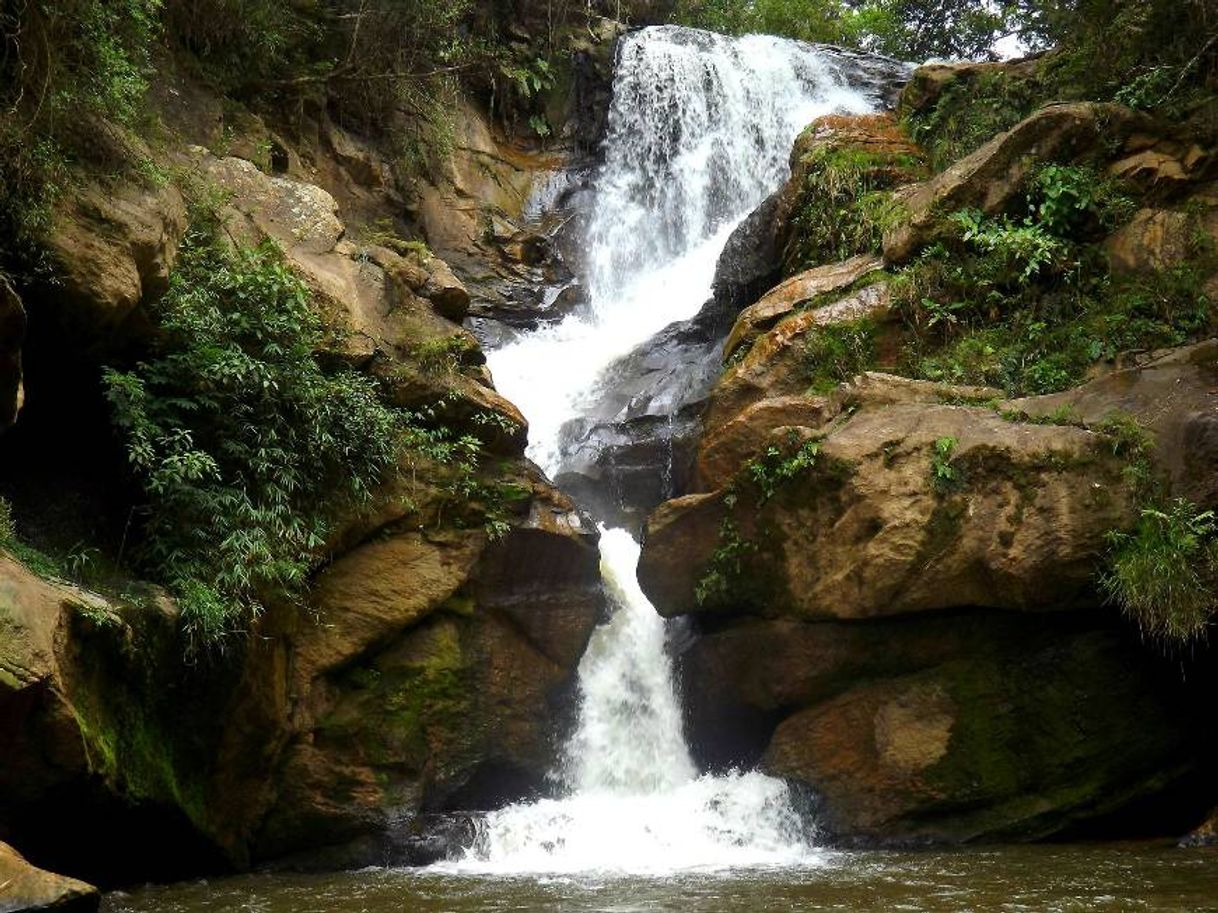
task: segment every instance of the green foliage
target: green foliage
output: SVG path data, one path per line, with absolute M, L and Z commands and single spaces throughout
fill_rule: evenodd
M 678 0 L 672 21 L 729 34 L 761 33 L 778 35 L 807 41 L 850 43 L 853 33 L 850 23 L 851 13 L 847 6 L 838 0 L 723 0 Z
M 0 546 L 7 546 L 16 540 L 17 536 L 16 524 L 13 516 L 11 503 L 6 498 L 0 497 Z
M 1214 77 L 1218 76 L 1218 10 L 1210 0 L 1127 0 L 1118 4 L 1100 0 L 1081 0 L 1061 4 L 1051 28 L 1063 47 L 1048 64 L 1049 76 L 1064 94 L 1103 100 L 1115 100 L 1174 119 L 1186 119 L 1213 100 Z
M 1093 165 L 1064 165 L 1049 162 L 1034 173 L 1029 190 L 1030 219 L 1049 233 L 1063 238 L 1082 237 L 1095 233 L 1108 233 L 1125 224 L 1137 212 L 1138 204 L 1116 181 L 1100 174 Z
M 817 465 L 821 450 L 821 439 L 812 439 L 803 443 L 791 454 L 772 444 L 760 455 L 747 462 L 743 470 L 744 475 L 757 492 L 757 505 L 761 506 L 774 497 L 786 484 L 802 475 Z
M 893 298 L 911 332 L 905 368 L 912 375 L 940 381 L 996 386 L 1013 395 L 1056 392 L 1080 381 L 1095 362 L 1113 359 L 1122 352 L 1179 345 L 1203 336 L 1212 326 L 1211 304 L 1204 283 L 1215 267 L 1214 253 L 1206 243 L 1196 243 L 1188 261 L 1162 270 L 1128 275 L 1110 275 L 1104 252 L 1088 239 L 1101 237 L 1126 219 L 1136 206 L 1120 185 L 1099 176 L 1090 165 L 1046 165 L 1033 174 L 1027 193 L 1028 215 L 1018 223 L 1008 216 L 988 217 L 973 209 L 950 214 L 944 221 L 956 231 L 926 250 L 892 282 Z
M 820 394 L 827 393 L 872 367 L 875 360 L 878 329 L 874 321 L 864 318 L 853 322 L 833 324 L 814 328 L 807 336 L 804 353 L 810 376 L 810 391 Z
M 879 252 L 885 227 L 899 215 L 888 191 L 897 181 L 896 175 L 919 164 L 913 157 L 877 154 L 855 149 L 820 146 L 804 158 L 805 179 L 794 216 L 788 246 L 784 253 L 784 264 L 788 274 L 814 266 L 846 259 L 858 254 Z
M 1186 499 L 1177 499 L 1162 508 L 1143 508 L 1137 526 L 1132 533 L 1114 532 L 1110 534 L 1111 569 L 1100 578 L 1103 589 L 1140 628 L 1147 637 L 1168 645 L 1182 645 L 1203 638 L 1218 606 L 1218 524 L 1213 511 L 1203 511 Z
M 130 126 L 140 118 L 150 70 L 150 47 L 159 32 L 160 0 L 29 0 L 0 6 L 0 264 L 23 272 L 41 269 L 34 243 L 49 227 L 53 201 L 68 181 L 69 166 L 75 158 L 96 156 L 107 144 L 99 141 L 98 118 Z
M 144 559 L 150 571 L 170 587 L 180 601 L 187 630 L 196 643 L 214 643 L 259 613 L 266 598 L 298 595 L 336 509 L 365 499 L 398 456 L 403 418 L 381 404 L 372 381 L 351 371 L 324 372 L 313 355 L 323 335 L 307 286 L 291 272 L 273 245 L 229 252 L 219 240 L 214 226 L 205 219 L 188 232 L 169 291 L 157 308 L 163 339 L 156 356 L 128 371 L 106 370 L 107 395 L 133 469 L 147 498 Z
M 932 485 L 937 493 L 944 494 L 954 489 L 961 481 L 961 473 L 952 463 L 952 457 L 958 444 L 958 439 L 954 437 L 941 437 L 934 441 L 931 457 L 931 477 Z
M 935 103 L 929 110 L 912 112 L 904 120 L 910 134 L 929 154 L 933 169 L 939 171 L 983 145 L 998 134 L 1011 128 L 1044 102 L 1044 90 L 1038 80 L 1019 76 L 1007 70 L 979 74 L 970 79 L 957 78 L 942 91 Z
M 996 3 L 979 0 L 678 0 L 673 16 L 674 21 L 731 34 L 764 33 L 805 40 L 842 44 L 917 62 L 932 57 L 971 58 L 987 56 L 994 41 L 1018 23 L 1013 0 Z
M 728 605 L 738 584 L 745 576 L 748 559 L 758 550 L 755 544 L 741 537 L 739 529 L 730 516 L 723 520 L 719 530 L 719 543 L 695 588 L 695 596 L 698 606 L 717 607 Z
M 466 335 L 456 334 L 428 340 L 414 346 L 411 351 L 411 355 L 422 371 L 431 374 L 451 374 L 459 369 L 465 357 L 477 348 L 477 344 Z

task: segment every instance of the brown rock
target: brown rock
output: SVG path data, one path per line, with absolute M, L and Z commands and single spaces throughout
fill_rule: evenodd
M 1079 428 L 1011 423 L 985 408 L 909 403 L 867 408 L 865 404 L 853 416 L 827 430 L 816 465 L 796 478 L 774 499 L 758 507 L 743 490 L 732 516 L 743 538 L 755 544 L 733 608 L 772 617 L 865 618 L 957 607 L 1045 610 L 1094 601 L 1092 586 L 1095 561 L 1105 547 L 1105 534 L 1129 520 L 1120 467 L 1099 436 Z M 663 615 L 699 611 L 694 592 L 718 545 L 719 525 L 725 513 L 721 493 L 670 501 L 650 517 L 639 571 L 641 584 Z M 955 439 L 950 462 L 960 484 L 954 493 L 937 492 L 932 477 L 936 441 Z M 779 429 L 757 445 L 791 449 L 788 439 L 806 440 L 812 429 Z
M 797 307 L 820 296 L 843 292 L 868 273 L 882 269 L 882 261 L 870 255 L 861 255 L 846 261 L 805 271 L 787 279 L 768 292 L 755 304 L 745 309 L 739 316 L 724 345 L 723 356 L 725 361 L 729 361 L 738 349 L 750 343 Z
M 1154 436 L 1156 463 L 1166 471 L 1174 494 L 1207 506 L 1218 504 L 1218 341 L 1210 340 L 1151 358 L 1143 365 L 1112 372 L 1076 388 L 1061 393 L 1012 401 L 1007 407 L 1038 418 L 1068 409 L 1072 419 L 1094 426 L 1114 416 L 1132 418 Z
M 33 866 L 7 844 L 0 842 L 0 910 L 4 913 L 19 913 L 38 910 L 59 911 L 63 913 L 88 913 L 99 908 L 101 896 L 97 888 L 82 881 L 61 876 Z
M 791 714 L 776 727 L 762 765 L 768 772 L 805 782 L 817 793 L 822 822 L 836 834 L 885 840 L 948 841 L 1043 838 L 1081 820 L 1098 817 L 1138 799 L 1154 795 L 1190 770 L 1188 714 L 1177 705 L 1179 687 L 1162 687 L 1139 645 L 1104 630 L 1034 629 L 1028 624 L 1016 629 L 979 632 L 971 652 L 912 675 L 857 682 L 839 696 Z
M 1104 245 L 1112 270 L 1123 273 L 1141 273 L 1164 269 L 1196 258 L 1199 239 L 1207 238 L 1218 244 L 1218 186 L 1208 185 L 1190 196 L 1181 206 L 1171 209 L 1141 209 L 1131 221 L 1108 238 Z
M 1027 59 L 1001 62 L 976 62 L 966 61 L 924 64 L 915 70 L 902 92 L 898 108 L 898 116 L 903 119 L 913 112 L 926 112 L 935 106 L 949 87 L 958 84 L 967 84 L 975 80 L 996 77 L 1023 81 L 1035 78 L 1039 65 L 1039 59 Z
M 870 286 L 825 306 L 791 314 L 758 338 L 740 361 L 726 370 L 713 391 L 705 418 L 706 428 L 722 427 L 750 404 L 764 399 L 805 393 L 811 376 L 804 353 L 808 335 L 818 328 L 867 318 L 882 323 L 890 314 L 890 296 L 885 283 Z
M 137 181 L 103 185 L 87 185 L 66 197 L 56 212 L 53 227 L 45 243 L 59 266 L 54 301 L 65 327 L 85 340 L 104 345 L 116 342 L 114 335 L 141 303 L 159 297 L 168 287 L 168 281 L 186 225 L 186 208 L 180 192 L 171 183 L 156 188 Z

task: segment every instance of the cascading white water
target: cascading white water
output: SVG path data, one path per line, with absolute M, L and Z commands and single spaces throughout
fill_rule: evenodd
M 636 32 L 622 39 L 601 169 L 588 234 L 590 308 L 488 355 L 499 390 L 520 407 L 530 422 L 530 456 L 552 475 L 558 469 L 560 428 L 597 399 L 598 377 L 605 367 L 670 323 L 691 317 L 709 296 L 716 261 L 730 233 L 786 177 L 788 152 L 799 130 L 821 113 L 868 111 L 869 99 L 845 84 L 826 55 L 813 47 L 762 35 L 733 39 L 666 25 Z M 808 863 L 816 858 L 783 783 L 755 772 L 699 777 L 685 743 L 670 659 L 665 650 L 665 625 L 635 582 L 639 547 L 625 530 L 601 530 L 602 572 L 615 609 L 609 622 L 597 630 L 579 669 L 580 713 L 558 774 L 563 796 L 510 807 L 486 817 L 475 845 L 448 869 L 505 873 L 595 871 L 650 873 L 684 869 Z

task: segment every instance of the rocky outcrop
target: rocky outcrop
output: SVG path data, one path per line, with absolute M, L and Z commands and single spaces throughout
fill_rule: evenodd
M 178 187 L 159 178 L 139 178 L 84 185 L 62 200 L 55 213 L 53 227 L 44 242 L 56 265 L 56 283 L 43 296 L 63 327 L 75 339 L 104 349 L 126 344 L 132 332 L 137 338 L 146 327 L 138 326 L 140 304 L 157 299 L 165 290 L 186 225 L 186 206 Z M 134 140 L 127 140 L 137 147 L 127 153 L 151 162 L 151 153 Z M 135 316 L 137 324 L 124 325 Z
M 811 379 L 811 368 L 806 351 L 808 345 L 821 330 L 865 321 L 882 328 L 891 318 L 890 296 L 884 276 L 876 282 L 832 300 L 832 286 L 844 284 L 852 276 L 864 276 L 875 261 L 860 258 L 842 269 L 827 268 L 800 275 L 809 281 L 828 286 L 829 302 L 792 312 L 767 331 L 758 336 L 746 350 L 744 344 L 753 330 L 751 323 L 755 316 L 764 324 L 770 306 L 763 298 L 758 311 L 742 314 L 730 338 L 743 341 L 735 351 L 736 361 L 728 365 L 711 395 L 707 410 L 706 425 L 716 434 L 747 408 L 762 401 L 806 393 Z M 782 293 L 776 289 L 772 301 L 780 299 Z M 820 277 L 808 278 L 819 271 Z
M 22 913 L 26 911 L 59 911 L 63 913 L 89 913 L 98 909 L 101 897 L 97 888 L 84 882 L 56 875 L 31 865 L 19 854 L 8 845 L 0 842 L 0 909 L 6 913 Z
M 855 283 L 870 273 L 882 270 L 882 261 L 870 255 L 861 255 L 849 260 L 804 271 L 785 280 L 767 292 L 755 303 L 744 309 L 739 315 L 723 347 L 724 360 L 730 361 L 743 348 L 752 344 L 756 338 L 799 307 L 822 297 L 843 293 Z
M 1110 439 L 1090 429 L 1115 413 L 1131 415 L 1151 430 L 1174 491 L 1212 503 L 1198 481 L 1211 478 L 1207 429 L 1218 362 L 1210 342 L 1101 377 L 1068 393 L 999 404 L 997 391 L 946 386 L 869 373 L 823 397 L 793 392 L 764 396 L 703 436 L 699 475 L 705 491 L 663 504 L 648 521 L 639 572 L 645 591 L 664 615 L 692 615 L 698 633 L 679 660 L 691 743 L 700 762 L 715 769 L 751 765 L 808 785 L 818 798 L 818 820 L 841 839 L 906 842 L 1037 838 L 1067 830 L 1168 790 L 1196 772 L 1208 746 L 1199 697 L 1103 605 L 1094 583 L 1109 531 L 1132 522 L 1127 483 Z
M 1215 810 L 1202 825 L 1192 831 L 1179 842 L 1182 847 L 1203 847 L 1218 846 L 1218 809 Z
M 0 274 L 0 430 L 11 426 L 16 419 L 24 401 L 22 365 L 22 349 L 26 326 L 26 314 L 22 302 L 5 277 Z
M 1011 423 L 988 408 L 938 404 L 934 387 L 911 384 L 898 401 L 869 407 L 866 384 L 841 396 L 855 411 L 848 415 L 830 410 L 820 426 L 777 426 L 762 437 L 758 453 L 770 446 L 786 456 L 812 440 L 818 451 L 805 472 L 765 503 L 751 503 L 743 480 L 732 509 L 726 506 L 722 489 L 734 485 L 732 476 L 706 479 L 720 490 L 668 503 L 649 519 L 639 580 L 665 615 L 714 609 L 694 599 L 699 580 L 712 567 L 723 521 L 731 519 L 739 534 L 756 546 L 740 577 L 752 582 L 765 581 L 764 592 L 727 593 L 720 604 L 769 616 L 858 619 L 969 607 L 1033 610 L 1070 607 L 1086 596 L 1107 531 L 1127 521 L 1119 465 L 1100 436 L 1079 428 Z M 869 383 L 883 386 L 883 377 L 871 377 Z
M 545 790 L 569 707 L 575 667 L 603 607 L 595 529 L 522 455 L 527 431 L 523 415 L 493 389 L 476 339 L 459 325 L 471 307 L 471 293 L 442 257 L 391 232 L 349 232 L 336 196 L 303 178 L 293 150 L 283 171 L 195 146 L 173 153 L 174 168 L 214 192 L 223 237 L 243 246 L 272 241 L 311 290 L 329 333 L 319 358 L 376 376 L 389 400 L 480 441 L 489 504 L 454 498 L 442 488 L 445 469 L 415 455 L 375 498 L 342 518 L 321 555 L 306 605 L 272 604 L 245 638 L 232 638 L 223 654 L 185 663 L 176 610 L 164 594 L 132 581 L 121 600 L 41 578 L 8 554 L 0 563 L 0 831 L 35 862 L 109 885 L 148 878 L 174 878 L 289 856 L 301 864 L 359 865 L 404 859 L 411 850 L 392 834 L 425 813 L 484 808 Z M 178 191 L 131 186 L 100 202 L 89 188 L 63 202 L 57 234 L 67 289 L 55 312 L 57 326 L 91 326 L 89 339 L 138 349 L 145 337 L 127 332 L 165 284 L 185 221 Z M 341 168 L 357 168 L 360 149 L 350 146 Z M 43 319 L 41 342 L 54 338 Z M 71 818 L 71 836 L 55 825 Z
M 1213 157 L 1184 141 L 1165 136 L 1147 116 L 1118 105 L 1089 103 L 1053 104 L 1038 111 L 924 183 L 896 195 L 896 201 L 907 214 L 884 232 L 883 253 L 888 262 L 903 263 L 940 237 L 945 230 L 943 214 L 972 207 L 991 215 L 1004 212 L 1021 191 L 1032 167 L 1047 161 L 1069 163 L 1094 154 L 1110 163 L 1111 173 L 1129 180 L 1150 192 L 1167 193 L 1185 183 L 1203 179 L 1214 165 Z

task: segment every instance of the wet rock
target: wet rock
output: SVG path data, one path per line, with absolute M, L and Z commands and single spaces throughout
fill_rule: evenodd
M 6 913 L 22 913 L 26 911 L 59 911 L 63 913 L 89 913 L 99 908 L 101 896 L 97 888 L 82 881 L 61 876 L 33 866 L 10 846 L 0 841 L 0 909 Z
M 741 222 L 729 237 L 717 262 L 712 288 L 714 301 L 723 320 L 730 322 L 740 310 L 758 299 L 767 289 L 772 288 L 781 276 L 783 237 L 780 213 L 783 203 L 781 190 L 771 195 Z
M 1179 845 L 1186 848 L 1195 847 L 1207 847 L 1218 846 L 1218 808 L 1197 828 L 1180 840 Z
M 700 414 L 719 369 L 722 326 L 712 301 L 693 320 L 674 323 L 606 369 L 601 379 L 603 394 L 588 416 L 567 425 L 562 432 L 561 465 L 556 476 L 561 486 L 581 499 L 589 497 L 589 507 L 598 517 L 636 529 L 647 512 L 664 500 L 685 489 L 691 479 L 695 444 L 701 429 Z
M 1194 769 L 1198 741 L 1191 736 L 1196 712 L 1177 681 L 1127 633 L 1035 621 L 1012 625 L 999 622 L 976 631 L 953 658 L 909 675 L 888 675 L 869 682 L 859 677 L 842 693 L 789 715 L 776 727 L 762 763 L 764 770 L 809 784 L 820 799 L 821 822 L 839 836 L 906 842 L 1039 839 L 1155 795 Z

